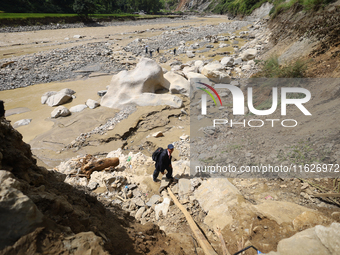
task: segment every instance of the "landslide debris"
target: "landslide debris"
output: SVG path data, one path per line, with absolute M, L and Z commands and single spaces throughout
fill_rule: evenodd
M 79 190 L 64 182 L 65 175 L 47 170 L 42 167 L 37 166 L 30 150 L 30 146 L 22 141 L 22 135 L 16 131 L 6 119 L 1 118 L 0 123 L 0 206 L 1 224 L 0 254 L 85 254 L 89 253 L 94 254 L 160 254 L 164 253 L 173 254 L 181 254 L 180 248 L 171 245 L 171 239 L 164 234 L 158 227 L 152 224 L 138 225 L 135 220 L 117 206 L 108 209 L 94 197 L 85 193 L 84 190 Z

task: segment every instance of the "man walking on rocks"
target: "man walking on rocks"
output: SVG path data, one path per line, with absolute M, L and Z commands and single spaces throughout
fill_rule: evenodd
M 167 148 L 168 149 L 163 150 L 158 157 L 155 165 L 156 169 L 154 170 L 153 177 L 153 181 L 155 182 L 159 181 L 157 178 L 160 171 L 163 175 L 164 173 L 164 171 L 167 170 L 166 178 L 170 179 L 171 180 L 173 179 L 172 174 L 173 171 L 171 163 L 172 156 L 171 155 L 174 149 L 174 148 L 173 144 L 169 144 Z

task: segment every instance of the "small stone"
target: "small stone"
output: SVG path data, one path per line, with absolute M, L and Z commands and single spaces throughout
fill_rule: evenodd
M 162 132 L 160 131 L 158 132 L 157 132 L 151 135 L 156 138 L 161 137 L 163 137 L 164 136 Z

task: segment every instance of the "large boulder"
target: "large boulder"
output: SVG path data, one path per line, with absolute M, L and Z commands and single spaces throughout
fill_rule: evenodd
M 195 55 L 192 51 L 187 51 L 186 54 L 188 58 L 192 58 L 196 56 Z
M 204 62 L 202 60 L 198 60 L 194 62 L 194 66 L 195 66 L 197 72 L 201 72 L 201 70 L 202 70 L 204 66 Z
M 187 77 L 189 82 L 190 82 L 191 86 L 198 86 L 198 82 L 201 82 L 209 85 L 213 85 L 213 84 L 207 77 L 202 74 L 192 72 L 188 72 L 190 73 L 187 73 Z
M 176 96 L 167 94 L 154 94 L 157 90 L 166 88 L 167 83 L 164 78 L 162 69 L 154 60 L 146 58 L 142 58 L 134 70 L 128 71 L 122 71 L 113 76 L 107 92 L 102 98 L 101 105 L 111 108 L 122 108 L 127 105 L 137 105 L 141 106 L 156 105 L 169 105 L 176 108 L 180 108 L 182 105 L 182 100 Z
M 71 113 L 80 112 L 87 108 L 87 105 L 83 104 L 79 104 L 81 105 L 77 105 L 70 108 L 69 110 Z
M 87 105 L 87 107 L 91 108 L 89 109 L 94 109 L 98 107 L 99 106 L 101 105 L 96 101 L 91 99 L 88 99 L 85 104 Z
M 257 50 L 255 49 L 248 49 L 243 53 L 242 53 L 240 57 L 241 57 L 243 61 L 248 61 L 254 59 L 257 53 Z
M 184 77 L 173 72 L 169 72 L 164 75 L 165 80 L 169 83 L 169 90 L 171 93 L 172 94 L 183 94 L 188 96 L 190 92 L 190 82 L 184 78 Z
M 296 234 L 289 238 L 281 240 L 278 244 L 277 248 L 277 252 L 270 252 L 266 254 L 271 255 L 283 255 L 294 254 L 305 255 L 314 254 L 323 255 L 340 254 L 340 223 L 332 223 L 332 226 L 326 227 L 319 225 L 315 227 L 307 229 L 303 231 Z
M 65 117 L 70 115 L 71 113 L 66 107 L 62 106 L 58 106 L 58 107 L 54 109 L 51 113 L 51 118 Z
M 249 218 L 250 210 L 244 207 L 246 203 L 239 202 L 244 200 L 239 190 L 233 185 L 229 182 L 227 178 L 210 178 L 202 182 L 201 186 L 195 190 L 194 195 L 196 199 L 199 203 L 202 209 L 208 213 L 203 222 L 209 226 L 214 226 L 218 225 L 222 229 L 233 222 L 233 217 L 230 212 L 236 209 L 247 213 Z
M 230 83 L 231 79 L 229 75 L 223 71 L 225 71 L 225 66 L 218 62 L 213 62 L 208 64 L 202 68 L 201 73 L 211 80 L 216 83 Z
M 273 201 L 267 200 L 262 203 L 254 206 L 254 208 L 258 215 L 262 217 L 265 217 L 278 223 L 279 224 L 288 223 L 292 223 L 295 218 L 304 212 L 308 211 L 311 212 L 312 210 L 302 206 L 289 202 L 277 201 Z
M 212 62 L 204 66 L 201 71 L 202 74 L 208 77 L 209 73 L 215 71 L 223 71 L 225 70 L 225 66 L 218 62 L 219 61 L 215 61 L 213 62 Z
M 4 249 L 7 245 L 11 245 L 13 240 L 17 240 L 22 236 L 27 234 L 34 230 L 42 222 L 43 218 L 43 214 L 39 210 L 30 198 L 25 195 L 20 191 L 14 188 L 4 185 L 4 183 L 1 183 L 0 190 L 0 219 L 1 217 L 0 226 L 0 236 L 3 238 L 0 238 L 0 250 Z M 10 176 L 7 178 L 11 178 Z
M 56 106 L 64 104 L 70 101 L 75 93 L 75 91 L 66 88 L 58 92 L 53 91 L 49 92 L 46 92 L 41 98 L 41 102 L 42 104 L 46 104 L 50 106 Z
M 233 66 L 234 60 L 234 58 L 230 57 L 225 57 L 221 59 L 221 64 L 227 67 L 229 67 Z

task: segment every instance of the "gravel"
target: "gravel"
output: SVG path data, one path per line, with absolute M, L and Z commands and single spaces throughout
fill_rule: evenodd
M 106 73 L 114 73 L 125 69 L 123 65 L 116 61 L 111 57 L 113 50 L 112 42 L 99 42 L 95 43 L 89 43 L 82 45 L 68 48 L 42 52 L 1 60 L 0 65 L 2 67 L 0 70 L 0 91 L 24 87 L 35 84 L 42 83 L 46 83 L 74 78 L 80 75 L 84 76 L 88 75 L 93 71 L 98 71 Z

